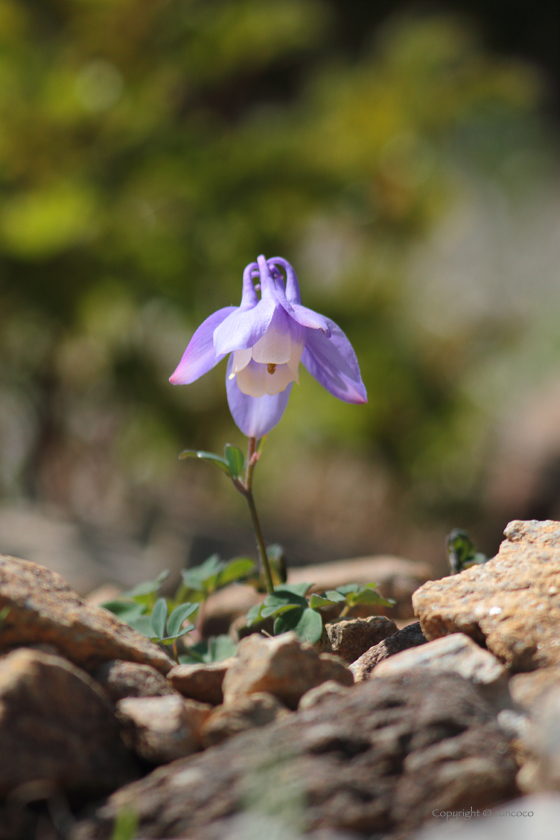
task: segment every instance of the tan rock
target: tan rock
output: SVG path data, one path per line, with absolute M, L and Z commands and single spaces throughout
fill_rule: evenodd
M 160 697 L 132 697 L 121 700 L 117 705 L 118 715 L 125 727 L 125 741 L 141 758 L 154 764 L 164 764 L 181 757 L 187 756 L 201 749 L 202 744 L 201 735 L 202 726 L 210 714 L 212 708 L 208 705 L 186 700 L 177 694 Z
M 121 742 L 119 727 L 112 708 L 99 686 L 88 675 L 60 657 L 22 648 L 0 658 L 0 796 L 19 786 L 39 779 L 67 791 L 107 792 L 135 778 L 137 774 L 133 761 Z
M 224 704 L 230 704 L 240 697 L 258 692 L 269 692 L 282 701 L 288 708 L 295 709 L 301 697 L 310 689 L 328 680 L 332 679 L 345 685 L 353 685 L 353 677 L 347 667 L 334 656 L 327 654 L 318 654 L 309 646 L 298 641 L 295 633 L 289 632 L 273 638 L 266 638 L 254 633 L 240 642 L 238 654 L 225 676 L 223 684 Z
M 298 711 L 303 711 L 319 704 L 329 697 L 338 696 L 347 692 L 349 687 L 332 680 L 328 680 L 320 685 L 313 688 L 306 692 L 301 698 L 298 707 Z
M 54 645 L 66 658 L 90 671 L 104 661 L 118 659 L 148 664 L 165 674 L 172 666 L 172 662 L 160 648 L 104 609 L 87 605 L 65 582 L 60 575 L 34 563 L 6 556 L 0 556 L 0 610 L 7 608 L 8 612 L 3 621 L 0 636 L 0 651 L 20 646 L 45 643 Z
M 545 691 L 554 686 L 560 687 L 560 666 L 553 666 L 546 668 L 542 668 L 532 672 L 515 674 L 509 679 L 509 690 L 514 701 L 522 708 L 529 710 L 541 696 Z
M 204 746 L 208 747 L 219 743 L 235 735 L 248 730 L 265 726 L 282 717 L 290 714 L 286 707 L 274 696 L 265 692 L 258 692 L 250 695 L 241 696 L 229 705 L 223 705 L 217 708 L 205 722 L 202 731 L 202 739 Z
M 161 673 L 150 666 L 121 660 L 112 660 L 102 665 L 94 671 L 92 675 L 114 702 L 127 697 L 148 697 L 169 695 L 175 693 L 172 687 Z
M 370 648 L 349 666 L 354 676 L 355 683 L 368 679 L 375 667 L 382 661 L 402 651 L 422 645 L 426 643 L 426 639 L 421 630 L 419 622 L 415 622 L 407 625 Z
M 325 650 L 339 656 L 347 663 L 352 663 L 371 647 L 397 632 L 397 625 L 385 616 L 372 616 L 365 618 L 343 619 L 326 625 L 324 629 L 324 638 L 323 643 Z
M 513 521 L 505 529 L 506 540 L 501 544 L 498 555 L 484 565 L 470 568 L 460 574 L 427 583 L 413 594 L 413 604 L 426 638 L 433 639 L 455 632 L 462 632 L 484 645 L 513 672 L 527 671 L 560 663 L 560 640 L 557 633 L 560 620 L 560 522 Z
M 401 652 L 379 663 L 374 669 L 371 678 L 381 678 L 394 676 L 414 668 L 428 668 L 432 670 L 444 672 L 454 672 L 478 686 L 491 699 L 500 699 L 507 694 L 507 672 L 503 665 L 489 652 L 481 648 L 469 637 L 459 632 Z
M 171 685 L 184 696 L 202 702 L 217 706 L 223 702 L 222 684 L 227 670 L 235 659 L 231 658 L 221 662 L 206 664 L 182 664 L 174 666 L 167 676 Z

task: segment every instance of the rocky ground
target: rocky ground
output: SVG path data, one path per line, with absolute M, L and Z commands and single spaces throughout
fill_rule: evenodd
M 157 647 L 102 609 L 83 601 L 57 574 L 29 561 L 0 557 L 0 840 L 121 840 L 182 837 L 197 840 L 295 840 L 423 839 L 441 837 L 545 837 L 560 815 L 560 522 L 511 522 L 497 557 L 455 576 L 421 584 L 428 575 L 403 561 L 385 579 L 403 595 L 394 616 L 363 616 L 332 623 L 315 649 L 299 643 L 293 634 L 272 638 L 254 634 L 242 639 L 237 657 L 212 665 L 176 665 Z M 123 833 L 126 819 L 138 822 L 136 833 Z M 410 616 L 410 592 L 418 586 L 411 598 L 417 621 Z

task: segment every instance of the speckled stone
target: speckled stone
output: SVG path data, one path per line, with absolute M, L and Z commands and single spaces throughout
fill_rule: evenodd
M 118 659 L 150 665 L 162 673 L 169 671 L 173 663 L 160 648 L 105 609 L 88 605 L 66 583 L 61 576 L 35 563 L 7 556 L 0 556 L 0 610 L 8 608 L 0 635 L 0 651 L 26 645 L 49 644 L 75 664 L 89 671 L 93 670 L 105 661 Z
M 505 530 L 506 539 L 501 545 L 498 555 L 484 565 L 473 567 L 457 575 L 426 583 L 413 594 L 413 605 L 425 635 L 429 640 L 457 632 L 464 633 L 486 647 L 514 673 L 560 664 L 560 637 L 557 630 L 560 625 L 560 523 L 552 521 L 512 521 Z

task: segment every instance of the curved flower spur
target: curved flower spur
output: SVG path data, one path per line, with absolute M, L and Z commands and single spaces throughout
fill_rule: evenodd
M 334 396 L 346 402 L 360 404 L 368 401 L 354 350 L 342 330 L 331 320 L 301 305 L 298 280 L 292 267 L 284 258 L 276 257 L 268 260 L 259 255 L 257 262 L 250 263 L 244 270 L 242 299 L 239 307 L 226 307 L 214 313 L 196 330 L 176 370 L 170 378 L 171 384 L 190 384 L 211 369 L 227 355 L 231 354 L 227 364 L 226 385 L 229 408 L 238 427 L 248 438 L 262 438 L 279 422 L 287 405 L 293 382 L 298 382 L 298 370 L 300 361 L 313 377 Z

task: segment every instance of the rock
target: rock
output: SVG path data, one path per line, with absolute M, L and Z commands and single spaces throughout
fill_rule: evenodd
M 560 666 L 555 667 L 542 668 L 532 672 L 515 674 L 509 679 L 509 687 L 510 693 L 515 703 L 524 709 L 530 710 L 542 694 L 550 688 L 556 685 L 560 686 Z
M 528 671 L 560 663 L 560 641 L 557 636 L 560 620 L 560 522 L 513 521 L 505 529 L 506 539 L 501 545 L 497 556 L 483 565 L 473 567 L 459 574 L 425 584 L 413 594 L 413 603 L 426 638 L 433 639 L 455 632 L 465 633 L 489 650 L 513 672 Z
M 507 673 L 503 665 L 489 652 L 480 648 L 471 638 L 461 633 L 457 633 L 399 653 L 379 663 L 371 674 L 371 678 L 381 678 L 398 674 L 414 668 L 427 668 L 442 672 L 454 672 L 478 686 L 487 698 L 498 705 L 508 704 Z
M 121 742 L 118 723 L 110 704 L 101 690 L 89 676 L 62 658 L 27 649 L 20 649 L 0 658 L 0 796 L 21 785 L 38 780 L 47 781 L 68 792 L 108 792 L 136 777 L 137 771 L 132 758 Z
M 560 819 L 560 796 L 556 794 L 538 794 L 509 801 L 477 813 L 476 808 L 469 816 L 469 810 L 464 814 L 458 809 L 451 809 L 449 816 L 442 809 L 438 809 L 433 819 L 420 833 L 415 836 L 415 840 L 529 840 L 554 840 L 557 836 Z
M 369 649 L 350 665 L 350 669 L 354 675 L 355 683 L 367 679 L 378 663 L 400 652 L 426 643 L 426 639 L 420 628 L 420 624 L 417 622 L 406 626 Z
M 524 762 L 518 777 L 520 788 L 525 792 L 560 791 L 560 684 L 557 683 L 542 693 L 534 703 L 530 711 L 528 728 L 522 740 L 525 751 Z
M 275 696 L 291 709 L 295 709 L 301 697 L 311 688 L 332 679 L 345 685 L 353 684 L 352 674 L 339 660 L 328 654 L 318 654 L 309 646 L 299 642 L 295 633 L 291 632 L 272 638 L 267 638 L 254 634 L 244 639 L 240 643 L 237 656 L 227 671 L 223 683 L 224 704 L 230 704 L 240 697 L 258 692 L 267 692 Z
M 337 695 L 345 694 L 350 688 L 332 680 L 328 680 L 320 685 L 307 691 L 300 700 L 298 707 L 298 711 L 303 711 L 316 705 L 323 702 L 327 698 Z
M 202 742 L 205 747 L 217 744 L 233 736 L 250 729 L 266 726 L 279 718 L 291 714 L 275 696 L 265 692 L 259 692 L 250 695 L 242 696 L 229 705 L 223 705 L 216 709 L 205 722 L 202 731 Z
M 59 575 L 35 563 L 0 555 L 0 610 L 9 609 L 3 621 L 0 636 L 0 650 L 7 650 L 15 647 L 45 643 L 53 645 L 63 655 L 78 666 L 90 671 L 104 661 L 118 659 L 148 664 L 165 674 L 172 666 L 172 662 L 159 647 L 103 609 L 87 605 L 65 582 Z
M 117 706 L 119 717 L 125 726 L 125 742 L 144 760 L 154 764 L 164 764 L 198 751 L 202 747 L 201 730 L 212 709 L 208 705 L 186 700 L 177 694 L 158 697 L 131 697 L 120 700 Z
M 223 700 L 222 684 L 227 670 L 235 659 L 231 658 L 217 663 L 205 664 L 182 664 L 174 666 L 167 676 L 171 685 L 184 696 L 196 700 L 216 706 L 222 704 Z
M 162 674 L 151 666 L 120 660 L 113 660 L 103 664 L 93 672 L 94 679 L 102 686 L 113 702 L 129 697 L 148 697 L 175 694 L 173 689 Z
M 390 556 L 376 556 L 339 561 L 289 569 L 289 584 L 308 582 L 314 584 L 311 591 L 319 593 L 349 583 L 377 583 L 379 592 L 383 597 L 392 598 L 397 602 L 394 609 L 373 607 L 374 614 L 382 613 L 392 617 L 405 618 L 413 617 L 411 595 L 420 586 L 434 576 L 431 567 L 427 564 Z M 227 632 L 233 622 L 262 600 L 263 596 L 258 594 L 253 587 L 235 584 L 221 590 L 210 597 L 206 606 L 204 628 L 205 635 L 214 635 Z M 360 608 L 366 617 L 372 614 L 372 607 L 360 605 L 353 613 L 354 618 Z
M 367 681 L 310 709 L 275 722 L 260 730 L 247 732 L 203 753 L 158 769 L 145 778 L 116 792 L 91 818 L 83 820 L 71 833 L 71 840 L 105 840 L 110 834 L 116 814 L 125 809 L 135 810 L 139 817 L 138 835 L 147 838 L 189 837 L 195 840 L 215 836 L 208 832 L 220 821 L 246 810 L 251 802 L 264 813 L 289 816 L 301 833 L 322 830 L 357 832 L 359 836 L 407 837 L 432 816 L 433 809 L 483 808 L 516 795 L 514 780 L 517 768 L 489 706 L 472 685 L 455 674 L 415 671 L 392 678 Z
M 348 664 L 353 662 L 360 657 L 363 653 L 389 636 L 397 632 L 397 627 L 395 623 L 384 616 L 372 616 L 367 618 L 343 619 L 326 625 L 324 631 L 324 640 L 323 644 L 326 651 L 341 657 Z

